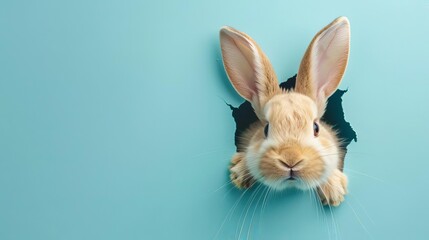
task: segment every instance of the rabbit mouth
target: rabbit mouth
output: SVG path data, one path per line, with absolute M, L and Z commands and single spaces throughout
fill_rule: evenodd
M 304 190 L 307 190 L 312 188 L 314 187 L 310 184 L 304 179 L 297 176 L 293 176 L 291 177 L 287 177 L 282 180 L 280 182 L 278 190 L 282 190 L 286 189 L 293 188 Z
M 289 186 L 294 186 L 303 180 L 298 177 L 294 176 L 290 176 L 288 177 L 282 179 L 284 180 L 281 180 L 281 183 L 286 185 Z

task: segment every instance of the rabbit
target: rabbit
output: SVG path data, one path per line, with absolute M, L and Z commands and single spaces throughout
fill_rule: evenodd
M 315 35 L 308 47 L 300 64 L 296 80 L 296 87 L 292 90 L 283 90 L 279 87 L 277 78 L 268 58 L 254 40 L 246 34 L 226 25 L 220 29 L 220 41 L 223 64 L 228 77 L 232 85 L 239 95 L 251 103 L 258 120 L 240 136 L 243 151 L 234 153 L 229 169 L 231 182 L 239 189 L 247 189 L 257 182 L 261 183 L 275 190 L 281 190 L 292 187 L 304 190 L 316 189 L 324 205 L 339 206 L 347 192 L 348 177 L 342 172 L 341 168 L 345 153 L 339 147 L 340 141 L 330 126 L 319 119 L 324 113 L 327 99 L 335 92 L 341 81 L 346 70 L 350 48 L 350 25 L 347 17 L 339 17 L 326 26 Z

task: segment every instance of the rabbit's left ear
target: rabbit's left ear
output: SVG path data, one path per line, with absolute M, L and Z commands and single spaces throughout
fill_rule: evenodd
M 312 98 L 318 106 L 320 115 L 323 114 L 326 101 L 336 90 L 341 81 L 347 65 L 350 46 L 350 26 L 347 17 L 339 17 L 325 27 L 319 32 L 315 36 L 307 49 L 305 54 L 301 62 L 297 77 L 295 90 Z

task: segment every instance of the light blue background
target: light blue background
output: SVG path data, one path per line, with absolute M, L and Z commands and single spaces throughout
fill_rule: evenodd
M 123 1 L 116 0 L 82 1 L 39 1 L 1 0 L 0 5 L 0 239 L 221 239 L 243 239 L 429 239 L 428 172 L 429 102 L 428 85 L 429 1 L 288 1 Z M 320 209 L 309 193 L 290 191 L 271 196 L 262 212 L 258 194 L 249 209 L 252 191 L 247 192 L 240 200 L 241 193 L 227 184 L 227 166 L 235 148 L 233 144 L 234 123 L 229 109 L 222 100 L 237 105 L 242 101 L 227 82 L 220 57 L 218 30 L 222 25 L 230 25 L 248 33 L 259 43 L 271 60 L 280 79 L 284 80 L 296 73 L 299 62 L 308 43 L 318 30 L 339 15 L 348 16 L 351 22 L 352 38 L 350 62 L 341 88 L 350 90 L 344 97 L 346 117 L 358 134 L 359 142 L 351 144 L 345 165 L 350 182 L 348 195 L 345 202 L 331 213 L 329 208 Z M 230 211 L 239 199 L 238 207 Z

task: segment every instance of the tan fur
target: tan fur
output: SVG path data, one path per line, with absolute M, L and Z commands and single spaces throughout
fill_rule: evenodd
M 231 161 L 230 172 L 230 178 L 236 187 L 241 189 L 250 187 L 254 184 L 255 180 L 251 177 L 249 172 L 246 166 L 245 158 L 245 154 L 241 152 L 237 152 L 233 157 Z
M 339 146 L 339 141 L 337 135 L 337 133 L 333 130 L 331 126 L 327 124 L 322 121 L 320 121 L 321 129 L 322 132 L 327 132 L 325 133 L 321 133 L 320 136 L 320 141 L 325 148 L 326 148 L 334 144 L 336 149 L 338 150 L 338 156 L 340 160 L 337 166 L 340 171 L 343 171 L 343 168 L 345 153 Z
M 336 206 L 343 200 L 347 185 L 347 177 L 341 172 L 344 153 L 340 150 L 338 140 L 335 133 L 330 126 L 318 119 L 323 115 L 325 102 L 316 97 L 316 87 L 312 79 L 310 68 L 312 63 L 311 54 L 311 49 L 318 36 L 338 21 L 346 21 L 339 18 L 320 31 L 313 40 L 303 58 L 297 80 L 296 91 L 283 91 L 279 88 L 276 76 L 268 59 L 253 39 L 243 33 L 228 27 L 221 29 L 221 35 L 231 48 L 231 41 L 228 37 L 234 38 L 242 54 L 247 54 L 246 59 L 252 61 L 260 57 L 262 68 L 255 72 L 255 82 L 258 92 L 249 99 L 259 119 L 260 120 L 250 126 L 239 138 L 239 144 L 238 148 L 244 150 L 233 155 L 230 168 L 230 179 L 239 188 L 249 188 L 257 181 L 279 189 L 285 186 L 285 182 L 303 187 L 317 188 L 323 203 Z M 224 58 L 224 65 L 232 83 L 236 90 L 249 97 L 248 92 L 243 91 L 242 82 L 236 80 L 234 65 Z M 316 137 L 313 128 L 314 122 L 318 123 L 320 131 Z M 264 129 L 269 124 L 267 137 L 264 133 Z M 222 48 L 222 51 L 228 51 L 228 48 Z M 256 53 L 248 49 L 257 49 Z M 254 67 L 259 63 L 252 62 Z M 341 72 L 340 81 L 345 68 Z
M 255 43 L 261 56 L 262 56 L 262 63 L 264 67 L 265 71 L 264 77 L 267 79 L 260 81 L 257 86 L 261 94 L 259 96 L 259 104 L 260 109 L 264 109 L 263 108 L 269 99 L 270 99 L 281 92 L 280 87 L 279 89 L 277 77 L 273 68 L 270 62 L 266 56 L 262 51 L 259 46 Z
M 347 186 L 348 182 L 347 178 L 340 170 L 336 169 L 335 169 L 333 173 L 326 183 L 325 183 L 318 188 L 318 192 L 321 200 L 324 205 L 328 205 L 337 206 L 344 200 L 344 196 L 347 192 Z
M 245 131 L 243 133 L 240 137 L 239 135 L 238 148 L 241 149 L 247 149 L 250 144 L 251 144 L 257 148 L 259 148 L 262 141 L 264 139 L 263 134 L 263 129 L 265 125 L 260 121 L 258 121 L 254 123 Z
M 260 163 L 260 168 L 263 175 L 267 178 L 276 180 L 281 178 L 290 177 L 290 172 L 285 170 L 286 166 L 283 166 L 281 162 L 285 163 L 290 166 L 296 166 L 294 172 L 295 176 L 307 180 L 317 179 L 321 177 L 324 167 L 324 162 L 321 160 L 317 150 L 310 147 L 305 147 L 298 142 L 288 142 L 278 146 L 268 149 L 265 153 Z
M 284 141 L 291 138 L 297 138 L 304 131 L 306 131 L 316 118 L 316 109 L 312 106 L 313 102 L 310 98 L 294 92 L 287 92 L 273 97 L 267 105 L 267 117 L 270 124 L 274 128 L 273 136 L 280 141 Z
M 308 132 L 309 128 L 317 116 L 317 111 L 313 106 L 313 101 L 309 98 L 300 94 L 292 92 L 287 92 L 273 97 L 266 106 L 269 110 L 267 113 L 267 119 L 270 124 L 271 129 L 270 136 L 285 144 L 268 149 L 262 159 L 260 166 L 263 175 L 269 178 L 280 178 L 286 176 L 284 169 L 276 160 L 283 161 L 290 165 L 294 165 L 297 160 L 304 159 L 299 175 L 307 179 L 320 178 L 323 167 L 323 163 L 316 149 L 309 147 L 302 146 L 299 139 L 303 132 Z M 251 144 L 255 148 L 259 148 L 263 138 L 263 130 L 265 126 L 262 122 L 257 122 L 252 125 L 243 135 L 239 144 L 243 147 Z M 332 147 L 340 152 L 335 134 L 329 125 L 319 121 L 320 129 L 319 140 L 324 148 Z

